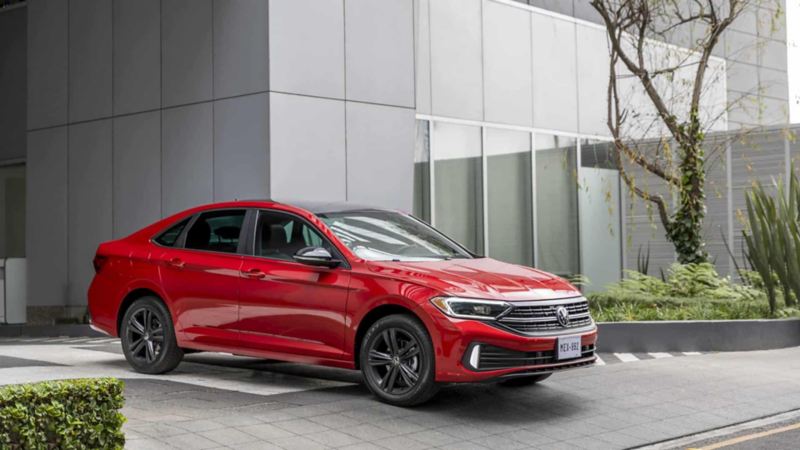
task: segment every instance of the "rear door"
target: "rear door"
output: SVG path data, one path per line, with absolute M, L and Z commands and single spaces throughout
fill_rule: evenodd
M 239 341 L 236 326 L 238 315 L 238 297 L 242 256 L 244 227 L 247 209 L 227 209 L 202 212 L 193 218 L 174 246 L 162 248 L 156 259 L 159 265 L 163 290 L 171 301 L 177 329 L 186 341 L 193 342 L 209 349 L 233 347 Z

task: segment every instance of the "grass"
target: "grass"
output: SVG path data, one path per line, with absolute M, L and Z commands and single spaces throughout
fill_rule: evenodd
M 793 308 L 784 308 L 777 311 L 775 315 L 771 315 L 768 304 L 765 298 L 738 299 L 734 300 L 702 297 L 683 298 L 666 296 L 661 297 L 639 294 L 624 295 L 604 293 L 593 293 L 588 295 L 590 307 L 594 320 L 599 322 L 646 321 L 675 320 L 731 320 L 800 317 L 800 310 Z

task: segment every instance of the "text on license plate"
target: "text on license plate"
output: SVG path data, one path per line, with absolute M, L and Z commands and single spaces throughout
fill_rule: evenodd
M 561 360 L 577 358 L 581 356 L 581 336 L 565 336 L 563 337 L 559 337 L 557 343 L 557 359 Z

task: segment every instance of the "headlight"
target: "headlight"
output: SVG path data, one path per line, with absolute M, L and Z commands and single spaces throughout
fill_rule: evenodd
M 512 307 L 509 303 L 501 301 L 483 300 L 467 299 L 451 297 L 435 297 L 430 302 L 445 314 L 452 317 L 468 319 L 494 320 L 508 311 Z

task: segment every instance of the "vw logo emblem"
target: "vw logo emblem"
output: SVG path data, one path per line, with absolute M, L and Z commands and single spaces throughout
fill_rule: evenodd
M 559 324 L 563 327 L 569 326 L 570 322 L 569 312 L 566 307 L 561 306 L 556 309 L 556 318 Z

